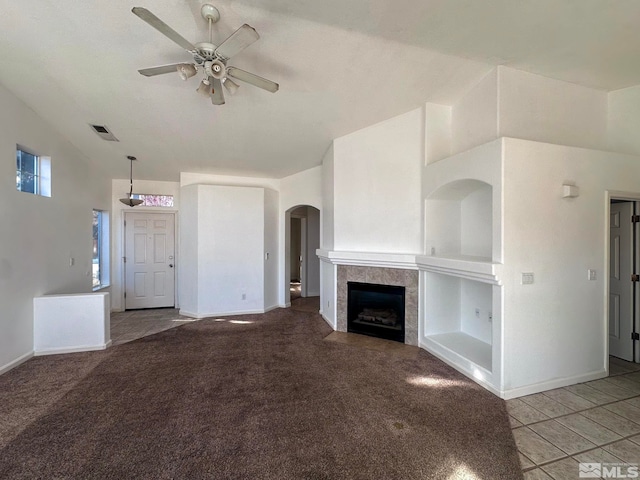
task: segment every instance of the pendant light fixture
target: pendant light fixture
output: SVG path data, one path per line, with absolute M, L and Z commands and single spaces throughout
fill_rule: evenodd
M 128 198 L 120 198 L 120 202 L 131 207 L 139 205 L 143 203 L 143 200 L 139 199 L 132 199 L 133 192 L 132 167 L 134 160 L 137 160 L 136 157 L 130 155 L 126 157 L 130 162 L 130 190 Z

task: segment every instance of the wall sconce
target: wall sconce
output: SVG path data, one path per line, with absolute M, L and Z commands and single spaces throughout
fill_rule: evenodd
M 574 198 L 579 196 L 579 189 L 576 185 L 565 183 L 563 185 L 563 198 Z

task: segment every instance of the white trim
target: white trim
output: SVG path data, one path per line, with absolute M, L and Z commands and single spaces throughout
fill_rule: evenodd
M 459 277 L 496 285 L 503 285 L 500 276 L 502 269 L 502 264 L 494 263 L 490 261 L 472 257 L 448 257 L 426 256 L 416 256 L 416 262 L 419 270 Z
M 318 312 L 321 316 L 330 327 L 335 331 L 337 331 L 335 324 L 334 326 L 330 319 L 326 317 L 322 311 Z
M 539 383 L 502 391 L 501 397 L 506 400 L 549 390 L 563 387 L 599 379 L 604 378 L 608 376 L 606 369 L 596 371 L 570 377 L 565 377 Z
M 0 375 L 3 374 L 29 360 L 34 356 L 34 352 L 31 351 L 0 367 Z
M 273 310 L 280 308 L 283 308 L 278 304 L 277 304 L 265 308 L 263 312 L 264 313 L 266 313 Z
M 417 270 L 418 268 L 416 261 L 417 254 L 380 253 L 378 252 L 354 252 L 336 251 L 321 249 L 317 249 L 316 253 L 321 260 L 337 265 L 368 266 L 386 268 L 393 268 Z
M 111 346 L 112 342 L 110 339 L 107 343 L 100 345 L 85 346 L 66 348 L 61 348 L 38 350 L 33 353 L 34 356 L 39 356 L 59 354 L 76 353 L 90 351 L 95 351 L 104 350 Z

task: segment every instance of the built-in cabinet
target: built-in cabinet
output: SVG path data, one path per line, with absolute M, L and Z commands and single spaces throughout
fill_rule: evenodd
M 424 210 L 425 214 L 425 255 L 417 257 L 416 262 L 420 271 L 421 287 L 421 300 L 420 344 L 424 348 L 481 383 L 498 394 L 501 389 L 502 302 L 503 290 L 501 283 L 501 194 L 500 157 L 488 155 L 480 158 L 485 165 L 472 171 L 460 167 L 465 155 L 448 158 L 426 167 L 426 178 L 431 180 L 425 186 Z M 461 171 L 470 177 L 461 178 Z

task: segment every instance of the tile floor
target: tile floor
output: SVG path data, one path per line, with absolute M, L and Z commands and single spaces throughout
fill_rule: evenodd
M 560 480 L 579 478 L 578 462 L 621 464 L 631 463 L 640 465 L 640 365 L 610 357 L 610 377 L 506 401 L 524 473 L 525 480 L 551 479 Z
M 578 462 L 619 463 L 640 463 L 640 365 L 610 357 L 610 376 L 603 379 L 518 398 L 506 402 L 524 473 L 525 480 L 573 480 L 579 478 Z M 150 309 L 115 313 L 111 314 L 111 336 L 113 345 L 121 344 L 194 321 L 194 319 L 180 315 L 176 309 Z M 333 341 L 346 341 L 340 338 Z
M 122 312 L 112 313 L 110 321 L 111 325 L 111 335 L 112 345 L 117 345 L 150 335 L 191 322 L 196 321 L 192 318 L 180 315 L 177 309 L 169 308 L 163 308 L 161 309 L 155 309 L 133 310 Z

